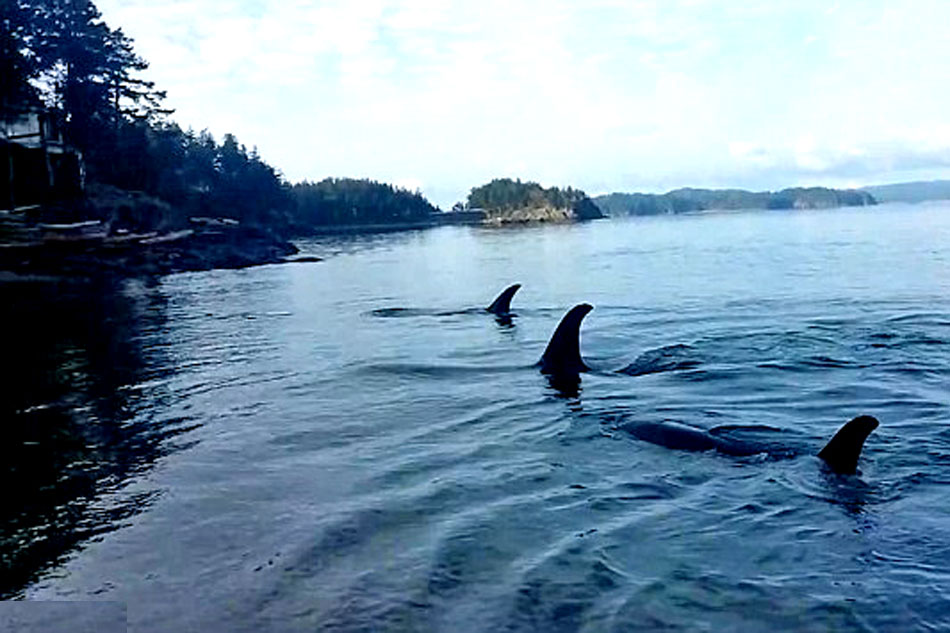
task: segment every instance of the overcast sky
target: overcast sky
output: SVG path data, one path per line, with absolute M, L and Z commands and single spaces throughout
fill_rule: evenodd
M 772 189 L 793 185 L 849 186 L 950 176 L 950 3 L 946 0 L 638 0 L 418 0 L 95 0 L 106 21 L 135 39 L 136 50 L 152 64 L 147 75 L 165 90 L 181 127 L 210 130 L 217 138 L 230 131 L 293 181 L 334 176 L 367 177 L 420 190 L 443 208 L 464 198 L 470 188 L 502 175 L 582 188 L 592 195 L 614 191 L 663 191 L 683 185 Z

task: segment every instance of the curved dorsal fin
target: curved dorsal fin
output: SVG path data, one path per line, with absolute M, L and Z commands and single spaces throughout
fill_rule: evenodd
M 872 416 L 862 415 L 851 420 L 839 429 L 823 449 L 819 452 L 818 456 L 825 461 L 834 472 L 842 474 L 852 474 L 856 471 L 858 459 L 861 453 L 865 440 L 879 426 L 879 421 Z
M 507 315 L 510 311 L 510 303 L 513 297 L 521 287 L 521 284 L 516 283 L 503 290 L 497 297 L 485 310 L 499 316 Z
M 542 373 L 558 375 L 575 374 L 589 370 L 582 359 L 579 348 L 579 328 L 585 316 L 594 308 L 590 304 L 582 303 L 574 307 L 562 318 L 550 340 L 545 351 L 540 360 L 539 364 Z

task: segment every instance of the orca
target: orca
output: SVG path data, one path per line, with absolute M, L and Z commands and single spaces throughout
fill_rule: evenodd
M 501 292 L 490 305 L 484 308 L 478 307 L 471 307 L 463 309 L 448 310 L 421 308 L 398 307 L 380 308 L 372 310 L 368 313 L 374 317 L 389 318 L 424 317 L 450 317 L 483 314 L 487 312 L 493 314 L 500 325 L 511 326 L 514 314 L 511 310 L 510 302 L 522 285 L 517 283 L 511 285 Z
M 853 419 L 840 428 L 824 448 L 818 453 L 818 457 L 822 459 L 834 472 L 842 474 L 855 474 L 858 459 L 866 439 L 879 425 L 879 421 L 871 415 L 862 415 Z
M 521 287 L 521 283 L 515 283 L 508 287 L 498 295 L 495 300 L 484 310 L 499 317 L 509 316 L 511 314 L 510 303 L 514 296 Z
M 575 306 L 565 314 L 550 340 L 538 364 L 542 372 L 549 375 L 560 384 L 575 384 L 580 373 L 591 371 L 579 353 L 580 326 L 583 320 L 594 308 L 589 304 L 583 303 Z M 699 366 L 694 350 L 688 345 L 678 344 L 644 352 L 632 364 L 616 370 L 616 372 L 632 376 L 640 376 L 653 373 L 693 369 Z
M 676 422 L 634 422 L 623 425 L 619 428 L 644 441 L 673 449 L 696 451 L 714 450 L 731 456 L 747 456 L 764 453 L 780 456 L 791 456 L 796 452 L 788 448 L 727 437 L 722 434 L 722 428 L 709 431 Z M 537 365 L 542 373 L 549 376 L 552 386 L 576 397 L 580 374 L 589 370 L 580 353 L 580 327 L 583 320 L 594 308 L 589 304 L 581 303 L 570 309 L 559 323 Z M 862 415 L 846 422 L 818 454 L 831 470 L 840 474 L 852 474 L 856 472 L 857 462 L 866 439 L 879 426 L 879 421 L 871 415 Z M 619 373 L 632 373 L 624 369 Z
M 698 451 L 715 451 L 726 455 L 739 457 L 765 454 L 775 457 L 792 457 L 801 452 L 787 446 L 759 441 L 747 441 L 734 437 L 727 437 L 722 433 L 729 427 L 715 428 L 709 431 L 677 422 L 633 422 L 622 425 L 618 428 L 641 440 L 675 450 Z M 879 425 L 879 421 L 871 415 L 860 415 L 845 423 L 817 455 L 836 474 L 854 474 L 857 469 L 857 464 L 866 439 Z

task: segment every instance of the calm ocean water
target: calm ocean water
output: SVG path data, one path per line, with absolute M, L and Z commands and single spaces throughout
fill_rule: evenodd
M 950 269 L 950 204 L 801 212 L 762 212 L 649 218 L 505 230 L 450 227 L 422 232 L 317 240 L 300 245 L 325 262 L 174 275 L 154 281 L 2 288 L 7 341 L 0 527 L 3 597 L 93 602 L 97 605 L 2 605 L 0 623 L 43 617 L 45 631 L 75 625 L 78 612 L 104 630 L 127 617 L 131 631 L 496 631 L 749 630 L 924 631 L 950 629 Z M 701 426 L 761 425 L 804 452 L 791 460 L 678 452 L 639 441 L 617 428 L 625 422 L 668 420 Z M 533 367 L 563 312 L 582 300 L 595 305 L 582 330 L 582 350 L 595 371 L 584 375 L 577 393 L 559 392 Z M 831 475 L 814 456 L 841 423 L 862 412 L 877 416 L 883 424 L 868 440 L 856 477 Z M 477 310 L 509 283 L 522 282 L 510 325 Z M 667 352 L 687 361 L 684 366 L 633 377 L 614 371 Z

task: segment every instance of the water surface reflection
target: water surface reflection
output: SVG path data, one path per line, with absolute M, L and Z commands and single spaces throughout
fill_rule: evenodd
M 0 598 L 15 597 L 23 586 L 63 558 L 87 538 L 114 529 L 148 505 L 153 492 L 122 493 L 125 483 L 183 442 L 171 439 L 189 429 L 188 420 L 160 418 L 161 408 L 153 405 L 165 382 L 147 368 L 170 364 L 151 362 L 162 353 L 161 335 L 166 318 L 164 298 L 157 284 L 110 279 L 66 284 L 13 284 L 0 288 L 4 306 L 0 323 L 7 339 L 4 396 L 0 402 L 4 438 L 0 445 L 0 488 L 8 492 L 0 510 Z M 153 402 L 147 407 L 141 405 L 146 396 Z

